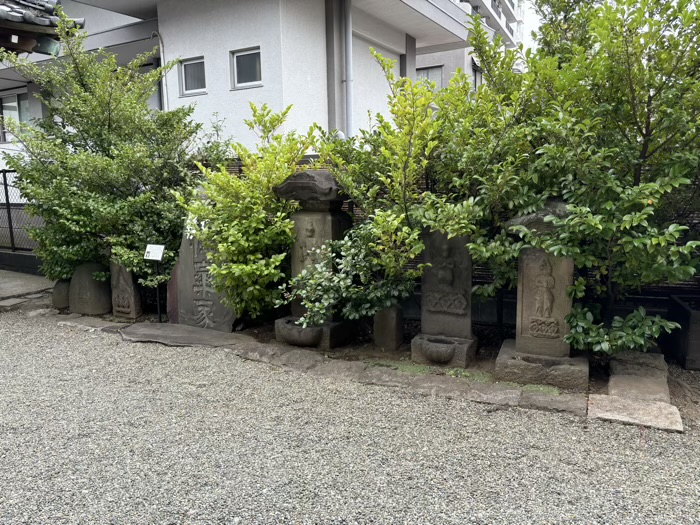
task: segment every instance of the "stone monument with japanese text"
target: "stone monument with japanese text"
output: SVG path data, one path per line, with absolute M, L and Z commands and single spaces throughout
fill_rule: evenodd
M 232 332 L 236 317 L 234 313 L 222 304 L 220 294 L 214 290 L 209 273 L 209 264 L 206 251 L 199 241 L 185 233 L 183 237 L 179 252 L 179 256 L 174 275 L 177 303 L 177 323 L 225 332 Z

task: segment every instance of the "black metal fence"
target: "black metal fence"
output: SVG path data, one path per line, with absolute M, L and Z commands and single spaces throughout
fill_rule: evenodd
M 8 170 L 0 170 L 0 249 L 15 251 L 31 251 L 36 247 L 36 243 L 29 237 L 28 228 L 36 226 L 42 226 L 41 218 L 32 217 L 27 213 L 26 204 L 18 188 L 14 184 L 16 172 Z

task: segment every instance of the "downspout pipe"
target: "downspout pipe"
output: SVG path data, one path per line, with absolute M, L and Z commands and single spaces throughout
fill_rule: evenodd
M 345 52 L 346 106 L 345 110 L 346 114 L 346 134 L 349 138 L 354 136 L 354 128 L 353 115 L 354 107 L 353 84 L 353 32 L 352 9 L 352 0 L 344 0 L 344 26 L 345 44 L 344 48 Z
M 163 75 L 161 82 L 161 88 L 162 86 L 161 95 L 161 105 L 163 111 L 168 111 L 169 109 L 168 88 L 166 75 Z M 151 40 L 154 36 L 158 38 L 160 65 L 161 67 L 165 65 L 165 54 L 164 43 L 162 37 L 158 31 L 154 31 L 151 36 Z

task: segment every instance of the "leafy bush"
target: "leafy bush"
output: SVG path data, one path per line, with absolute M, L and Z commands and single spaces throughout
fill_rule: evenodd
M 689 239 L 687 227 L 674 221 L 687 219 L 688 210 L 697 209 L 696 189 L 700 181 L 700 121 L 700 75 L 694 43 L 700 35 L 700 15 L 695 5 L 688 2 L 638 1 L 563 2 L 556 0 L 535 1 L 544 22 L 540 32 L 541 49 L 535 53 L 501 49 L 502 41 L 488 42 L 476 23 L 473 44 L 488 84 L 469 95 L 465 77 L 459 74 L 440 96 L 441 139 L 435 155 L 436 184 L 447 193 L 432 211 L 433 220 L 444 223 L 447 231 L 473 235 L 469 248 L 476 262 L 486 263 L 495 273 L 495 280 L 486 292 L 515 283 L 515 261 L 525 242 L 557 256 L 573 257 L 577 271 L 576 285 L 570 290 L 577 303 L 568 320 L 574 330 L 566 339 L 576 348 L 611 353 L 630 347 L 646 350 L 662 330 L 671 330 L 676 326 L 639 309 L 623 320 L 614 314 L 619 301 L 642 286 L 688 279 L 695 274 L 697 244 Z M 570 213 L 567 218 L 550 218 L 554 229 L 544 233 L 506 226 L 511 218 L 537 211 L 552 196 L 564 200 Z M 525 73 L 515 74 L 512 67 L 522 60 Z M 512 239 L 512 231 L 518 232 L 523 240 Z
M 414 82 L 407 78 L 396 78 L 393 72 L 394 63 L 373 51 L 374 56 L 383 70 L 390 87 L 388 102 L 390 119 L 377 114 L 373 128 L 359 132 L 359 136 L 345 140 L 333 134 L 324 134 L 319 145 L 320 163 L 328 166 L 354 204 L 358 206 L 364 216 L 362 221 L 347 233 L 345 239 L 325 245 L 315 254 L 319 261 L 305 269 L 284 288 L 286 300 L 300 299 L 308 312 L 298 321 L 305 326 L 321 324 L 331 313 L 337 313 L 350 320 L 373 315 L 380 310 L 396 305 L 412 293 L 423 266 L 413 264 L 424 248 L 421 236 L 422 226 L 420 212 L 428 160 L 436 143 L 437 124 L 434 115 L 434 83 Z
M 412 269 L 408 266 L 422 251 L 419 231 L 405 225 L 405 216 L 379 211 L 374 215 L 350 230 L 344 239 L 326 244 L 314 253 L 315 263 L 306 268 L 289 282 L 284 295 L 286 301 L 299 300 L 307 311 L 298 322 L 304 326 L 317 326 L 327 320 L 330 312 L 336 312 L 346 319 L 354 320 L 371 316 L 383 309 L 395 306 L 412 293 L 417 279 L 421 273 L 421 266 Z
M 172 191 L 190 187 L 195 180 L 188 170 L 188 148 L 199 127 L 190 120 L 191 108 L 181 108 L 167 112 L 149 109 L 148 102 L 163 75 L 173 64 L 143 73 L 139 70 L 149 62 L 154 53 L 143 54 L 125 66 L 118 65 L 116 56 L 104 50 L 89 53 L 84 46 L 86 34 L 72 27 L 65 17 L 61 17 L 57 28 L 64 56 L 41 66 L 0 50 L 0 60 L 40 87 L 38 98 L 44 105 L 45 117 L 29 127 L 7 119 L 4 124 L 24 147 L 24 152 L 6 156 L 8 167 L 18 172 L 18 185 L 29 204 L 29 211 L 43 218 L 45 225 L 30 232 L 39 245 L 36 251 L 43 263 L 42 270 L 51 279 L 68 279 L 77 265 L 90 261 L 107 263 L 110 258 L 142 277 L 145 285 L 167 281 L 180 241 L 185 216 Z M 147 243 L 165 244 L 166 250 L 160 276 L 142 258 Z
M 229 173 L 224 165 L 214 169 L 201 166 L 204 177 L 199 197 L 183 203 L 189 215 L 188 230 L 206 247 L 211 265 L 209 270 L 214 288 L 223 295 L 223 302 L 240 316 L 246 314 L 255 317 L 274 306 L 281 295 L 279 285 L 289 276 L 290 267 L 288 252 L 294 241 L 294 226 L 289 216 L 298 208 L 296 203 L 277 199 L 272 190 L 298 170 L 298 166 L 314 142 L 314 127 L 303 136 L 293 132 L 282 134 L 277 131 L 285 122 L 291 107 L 275 114 L 266 104 L 259 108 L 251 104 L 252 118 L 244 122 L 259 138 L 256 150 L 252 151 L 239 143 L 233 144 L 233 150 L 242 163 L 241 173 Z

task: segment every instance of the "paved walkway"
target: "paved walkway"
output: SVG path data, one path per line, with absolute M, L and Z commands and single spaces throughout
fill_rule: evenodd
M 16 297 L 23 295 L 31 294 L 50 289 L 54 286 L 54 282 L 40 276 L 26 274 L 15 272 L 0 270 L 0 300 Z
M 587 420 L 578 417 L 429 397 L 407 390 L 363 385 L 340 379 L 317 377 L 239 359 L 233 349 L 177 348 L 125 342 L 116 334 L 84 331 L 16 311 L 0 314 L 0 524 L 125 523 L 255 524 L 259 523 L 382 524 L 672 524 L 700 522 L 700 435 L 697 430 L 676 434 Z

